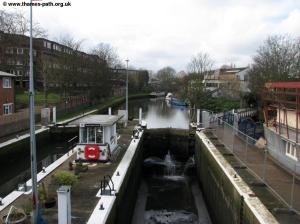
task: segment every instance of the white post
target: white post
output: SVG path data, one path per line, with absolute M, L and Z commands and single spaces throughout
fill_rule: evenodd
M 127 128 L 128 116 L 128 64 L 129 60 L 127 60 L 129 59 L 125 60 L 127 65 L 126 68 L 126 118 L 125 125 Z
M 204 128 L 208 128 L 210 125 L 210 113 L 207 111 L 202 111 L 202 127 Z
M 139 123 L 141 126 L 142 122 L 142 108 L 139 108 Z
M 200 123 L 200 109 L 197 109 L 197 127 Z
M 54 105 L 53 110 L 53 123 L 56 124 L 56 108 Z
M 58 200 L 58 224 L 71 224 L 71 208 L 70 195 L 71 187 L 69 186 L 62 186 L 57 190 Z
M 111 115 L 112 111 L 111 113 L 111 107 L 109 107 L 108 110 L 108 115 Z

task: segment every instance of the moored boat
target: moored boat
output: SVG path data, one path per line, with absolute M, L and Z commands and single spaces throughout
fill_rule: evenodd
M 170 101 L 172 99 L 173 95 L 172 93 L 168 93 L 165 99 L 168 101 Z
M 189 103 L 186 101 L 179 100 L 175 98 L 171 98 L 170 103 L 172 104 L 170 105 L 181 106 L 188 106 Z

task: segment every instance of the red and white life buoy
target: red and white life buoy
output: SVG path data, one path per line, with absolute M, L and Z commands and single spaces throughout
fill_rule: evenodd
M 84 148 L 84 156 L 86 160 L 99 160 L 100 158 L 100 147 L 97 145 L 86 145 Z

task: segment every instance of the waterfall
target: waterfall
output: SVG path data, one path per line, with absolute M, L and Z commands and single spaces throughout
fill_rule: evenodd
M 165 166 L 165 175 L 168 176 L 174 176 L 176 171 L 176 167 L 175 163 L 172 159 L 171 154 L 170 156 L 170 151 L 168 151 L 167 155 L 166 155 L 164 160 Z

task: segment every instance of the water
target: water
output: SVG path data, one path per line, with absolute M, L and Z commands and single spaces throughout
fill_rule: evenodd
M 170 176 L 174 176 L 176 171 L 176 167 L 175 163 L 172 159 L 170 153 L 170 151 L 168 151 L 167 155 L 166 155 L 164 160 L 165 168 L 165 176 L 170 177 Z
M 170 127 L 174 128 L 187 129 L 189 128 L 189 111 L 184 107 L 175 107 L 168 105 L 164 98 L 156 99 L 145 99 L 139 100 L 129 101 L 129 117 L 138 118 L 139 108 L 141 107 L 143 111 L 143 119 L 147 122 L 148 128 L 166 128 Z
M 31 178 L 30 165 L 30 161 L 29 138 L 27 143 L 13 148 L 13 152 L 8 152 L 1 154 L 0 159 L 0 197 L 5 197 L 7 194 L 16 189 L 18 185 L 23 183 Z M 52 163 L 68 151 L 67 141 L 68 139 L 63 138 L 59 140 L 57 139 L 52 139 L 48 136 L 37 142 L 37 160 L 38 162 L 37 167 L 38 171 L 42 171 L 42 167 L 46 167 Z
M 187 161 L 190 165 L 190 159 L 183 161 L 176 161 L 170 151 L 169 149 L 163 159 L 154 156 L 146 158 L 144 161 L 143 172 L 143 177 L 136 205 L 134 216 L 131 224 L 139 223 L 152 224 L 167 224 L 171 223 L 176 224 L 182 223 L 191 224 L 197 224 L 198 223 L 197 209 L 195 205 L 194 198 L 191 188 L 191 184 L 194 179 L 193 177 L 184 175 L 183 171 L 186 167 Z

